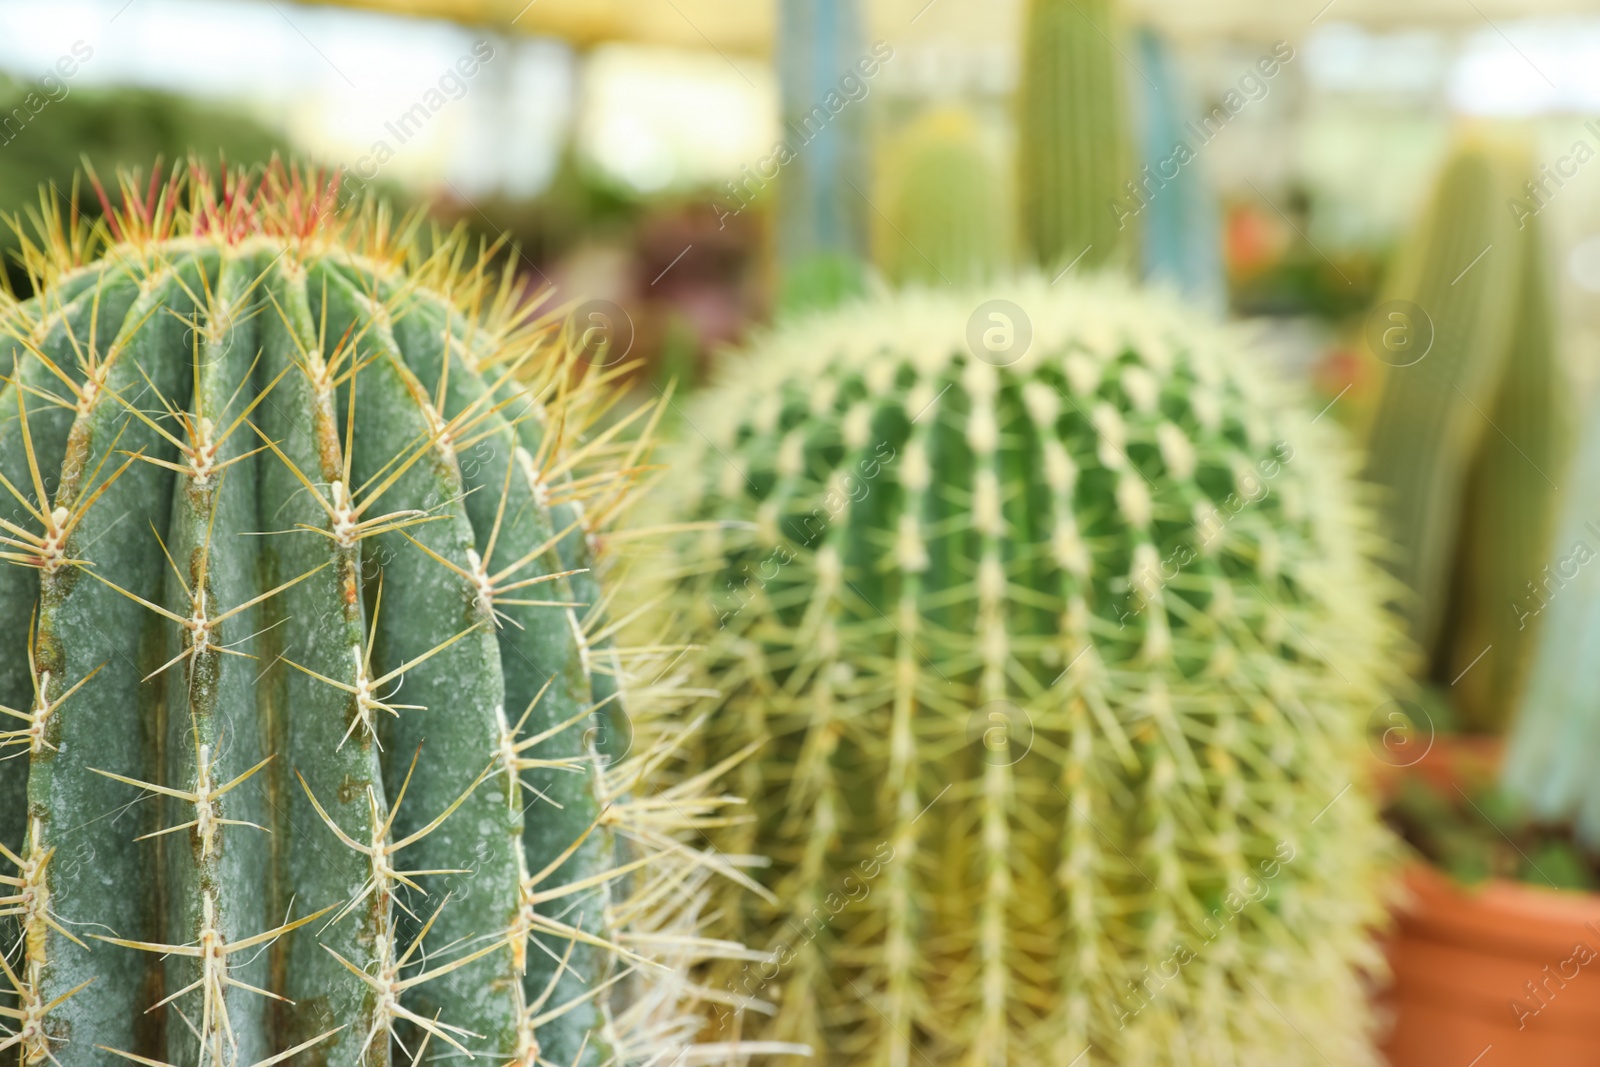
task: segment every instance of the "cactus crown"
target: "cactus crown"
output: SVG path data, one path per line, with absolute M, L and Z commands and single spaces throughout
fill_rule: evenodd
M 1383 702 L 1395 629 L 1379 605 L 1387 589 L 1336 443 L 1256 361 L 1240 334 L 1108 279 L 1071 287 L 1038 279 L 958 295 L 913 291 L 806 320 L 767 337 L 688 413 L 696 433 L 667 476 L 671 499 L 709 523 L 684 546 L 683 610 L 700 617 L 723 696 L 714 702 L 705 761 L 763 744 L 736 774 L 759 819 L 729 834 L 726 851 L 771 854 L 768 884 L 792 919 L 746 908 L 742 934 L 769 957 L 725 978 L 742 1007 L 781 997 L 775 1020 L 751 1031 L 834 1049 L 836 1063 L 1257 1063 L 1304 1059 L 1307 1039 L 1335 1064 L 1370 1064 L 1357 966 L 1375 961 L 1367 930 L 1382 914 L 1372 875 L 1386 838 L 1361 788 L 1362 720 Z
M 1010 215 L 1005 197 L 996 193 L 1002 183 L 989 159 L 974 116 L 962 108 L 936 107 L 917 117 L 900 136 L 886 167 L 887 212 L 876 236 L 877 260 L 893 283 L 962 284 L 982 281 L 996 274 L 1008 258 Z
M 469 1053 L 525 1065 L 640 1062 L 694 1034 L 681 974 L 704 945 L 690 936 L 707 864 L 674 837 L 708 810 L 689 786 L 665 809 L 651 797 L 676 741 L 644 699 L 622 712 L 623 655 L 609 646 L 594 554 L 638 470 L 639 451 L 589 427 L 611 401 L 604 373 L 580 373 L 515 288 L 457 234 L 418 251 L 416 219 L 398 222 L 379 207 L 337 211 L 335 185 L 277 164 L 260 174 L 187 172 L 121 187 L 122 203 L 92 227 L 45 199 L 24 256 L 39 295 L 0 311 L 7 376 L 0 398 L 0 512 L 6 561 L 0 569 L 0 703 L 13 722 L 0 772 L 0 851 L 9 863 L 3 1041 L 29 1064 L 106 1062 L 105 1051 L 149 1064 L 266 1064 L 302 1053 L 326 1064 L 375 1064 Z

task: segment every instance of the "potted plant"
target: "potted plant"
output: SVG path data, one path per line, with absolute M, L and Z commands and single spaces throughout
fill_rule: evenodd
M 1413 637 L 1431 653 L 1429 700 L 1379 709 L 1372 737 L 1388 774 L 1390 820 L 1417 851 L 1389 953 L 1394 982 L 1385 996 L 1393 1020 L 1384 1048 L 1394 1067 L 1430 1064 L 1589 1064 L 1600 1059 L 1600 981 L 1586 976 L 1600 958 L 1600 797 L 1586 770 L 1600 728 L 1600 691 L 1586 669 L 1600 651 L 1600 566 L 1600 510 L 1581 489 L 1600 477 L 1600 436 L 1591 431 L 1574 474 L 1563 473 L 1566 415 L 1536 213 L 1505 209 L 1526 199 L 1527 155 L 1475 134 L 1447 163 L 1428 213 L 1368 325 L 1368 343 L 1387 381 L 1370 442 L 1369 473 L 1386 489 L 1399 573 L 1409 586 Z M 1559 479 L 1568 499 L 1551 545 Z

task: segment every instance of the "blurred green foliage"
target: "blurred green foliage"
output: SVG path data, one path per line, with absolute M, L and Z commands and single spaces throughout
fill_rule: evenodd
M 782 276 L 773 316 L 779 318 L 832 308 L 866 293 L 865 273 L 859 260 L 851 256 L 825 253 L 798 260 L 788 266 Z
M 18 216 L 39 202 L 41 186 L 53 186 L 63 198 L 71 195 L 73 181 L 86 159 L 107 183 L 118 167 L 147 168 L 158 156 L 169 164 L 193 152 L 210 161 L 247 164 L 265 161 L 275 152 L 286 152 L 287 142 L 276 132 L 237 108 L 147 89 L 71 87 L 66 96 L 52 100 L 18 131 L 1 134 L 12 138 L 0 144 L 0 212 Z M 14 291 L 26 293 L 29 281 L 16 262 L 17 238 L 8 225 L 0 233 L 0 246 Z M 0 75 L 0 114 L 11 114 L 37 86 Z M 85 187 L 78 196 L 84 211 L 98 215 L 99 204 Z
M 1492 878 L 1504 878 L 1561 889 L 1593 891 L 1600 888 L 1600 858 L 1576 845 L 1569 825 L 1540 823 L 1530 819 L 1516 799 L 1491 781 L 1465 781 L 1445 790 L 1421 775 L 1405 775 L 1387 813 L 1389 821 L 1422 856 L 1463 884 L 1478 885 Z
M 476 196 L 469 202 L 445 195 L 435 206 L 434 214 L 445 221 L 459 221 L 492 237 L 504 235 L 530 263 L 550 264 L 585 240 L 630 241 L 646 212 L 647 199 L 579 158 L 570 146 L 563 151 L 549 184 L 534 197 L 512 197 L 497 193 Z

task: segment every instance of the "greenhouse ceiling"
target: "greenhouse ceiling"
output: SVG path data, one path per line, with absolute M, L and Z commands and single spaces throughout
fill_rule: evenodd
M 582 46 L 611 41 L 632 41 L 756 54 L 770 51 L 775 18 L 774 0 L 316 0 L 320 2 L 519 29 L 530 34 L 555 35 Z M 1297 36 L 1326 18 L 1381 28 L 1424 25 L 1470 29 L 1502 19 L 1522 19 L 1544 15 L 1593 15 L 1590 0 L 1288 0 L 1269 4 L 1253 0 L 1127 0 L 1130 15 L 1180 34 L 1260 36 Z M 872 35 L 904 39 L 907 35 L 958 39 L 979 46 L 1014 39 L 1024 0 L 869 0 Z

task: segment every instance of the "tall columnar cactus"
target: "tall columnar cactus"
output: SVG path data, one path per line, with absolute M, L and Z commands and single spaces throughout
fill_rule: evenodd
M 785 296 L 792 304 L 828 303 L 830 291 L 851 292 L 858 288 L 868 243 L 868 150 L 866 109 L 847 89 L 863 84 L 857 66 L 867 55 L 860 0 L 780 0 L 777 6 L 779 47 L 777 53 L 783 143 L 787 146 L 785 164 L 777 177 L 776 238 L 783 285 L 796 291 Z
M 3 1048 L 19 1049 L 23 1063 L 263 1064 L 302 1052 L 309 1063 L 377 1065 L 468 1054 L 521 1065 L 641 1062 L 665 1055 L 694 1032 L 680 977 L 701 949 L 692 929 L 704 864 L 674 838 L 674 820 L 705 817 L 690 782 L 664 808 L 643 776 L 670 756 L 647 707 L 633 706 L 634 751 L 621 744 L 620 653 L 606 647 L 591 541 L 638 464 L 606 434 L 582 441 L 603 382 L 573 366 L 494 278 L 450 240 L 424 259 L 380 211 L 333 214 L 332 188 L 278 167 L 254 179 L 200 171 L 124 193 L 105 230 L 66 226 L 52 212 L 28 257 L 39 295 L 1 310 L 6 377 L 1 402 L 0 701 L 11 724 L 0 769 L 0 852 L 9 863 Z
M 1387 376 L 1369 442 L 1369 476 L 1384 488 L 1396 571 L 1411 591 L 1407 606 L 1413 638 L 1432 655 L 1434 677 L 1451 688 L 1465 726 L 1481 731 L 1503 727 L 1518 698 L 1546 590 L 1544 573 L 1570 431 L 1566 384 L 1556 347 L 1553 301 L 1537 217 L 1519 218 L 1506 207 L 1525 195 L 1522 184 L 1533 170 L 1525 151 L 1474 139 L 1463 144 L 1446 164 L 1418 230 L 1405 244 L 1392 278 L 1365 325 L 1368 344 Z
M 1563 511 L 1547 564 L 1541 571 L 1538 593 L 1522 607 L 1540 623 L 1530 656 L 1528 679 L 1509 732 L 1503 770 L 1505 788 L 1538 822 L 1572 825 L 1578 839 L 1590 850 L 1600 849 L 1600 781 L 1593 772 L 1592 756 L 1600 742 L 1600 691 L 1589 665 L 1600 653 L 1600 547 L 1600 424 L 1591 417 L 1583 433 L 1583 442 L 1563 483 L 1568 485 Z
M 1115 206 L 1129 200 L 1128 184 L 1140 181 L 1130 140 L 1131 125 L 1126 100 L 1124 60 L 1118 54 L 1121 29 L 1115 0 L 1029 0 L 1024 30 L 1022 75 L 1018 95 L 1017 146 L 1020 235 L 1035 262 L 1052 274 L 1076 260 L 1081 268 L 1108 265 L 1131 269 L 1138 259 L 1138 220 Z
M 1226 302 L 1220 217 L 1215 192 L 1201 165 L 1192 165 L 1175 180 L 1166 180 L 1145 200 L 1141 218 L 1143 273 L 1147 279 L 1173 286 L 1190 299 L 1220 310 Z M 1139 94 L 1139 146 L 1143 164 L 1152 167 L 1160 177 L 1178 142 L 1188 143 L 1182 123 L 1202 111 L 1186 88 L 1171 48 L 1158 31 L 1146 25 L 1135 33 L 1140 71 L 1150 80 L 1136 79 L 1134 85 Z M 1124 199 L 1124 205 L 1142 202 Z
M 1226 327 L 1109 279 L 1080 285 L 1035 277 L 998 291 L 911 291 L 795 323 L 761 340 L 687 414 L 697 432 L 671 465 L 664 496 L 706 525 L 685 539 L 679 609 L 699 619 L 715 684 L 705 765 L 760 745 L 736 775 L 756 818 L 723 838 L 724 851 L 772 856 L 765 882 L 782 908 L 742 910 L 746 942 L 767 956 L 710 983 L 734 1003 L 728 1029 L 814 1044 L 838 1064 L 1373 1064 L 1360 970 L 1382 967 L 1371 945 L 1388 842 L 1364 788 L 1364 724 L 1404 675 L 1390 658 L 1402 640 L 1382 604 L 1392 582 L 1372 560 L 1377 538 L 1353 497 L 1346 454 Z
M 998 175 L 988 155 L 973 115 L 956 107 L 939 107 L 920 116 L 908 127 L 886 162 L 885 219 L 877 234 L 877 258 L 887 276 L 897 283 L 965 284 L 989 279 L 1000 270 L 1008 258 L 1010 214 Z

